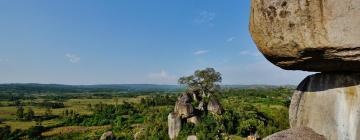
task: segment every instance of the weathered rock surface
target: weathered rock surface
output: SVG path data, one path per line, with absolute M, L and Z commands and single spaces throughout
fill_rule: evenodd
M 282 131 L 279 132 L 271 135 L 263 139 L 266 140 L 326 140 L 326 138 L 322 135 L 318 134 L 311 129 L 310 128 L 302 127 L 296 127 L 298 128 L 293 128 Z
M 250 29 L 252 37 L 260 51 L 264 54 L 266 58 L 276 65 L 284 69 L 293 70 L 319 71 L 323 72 L 338 71 L 351 71 L 356 72 L 360 71 L 360 0 L 252 0 L 252 6 L 250 24 Z
M 198 140 L 196 136 L 195 135 L 191 135 L 187 137 L 187 140 Z
M 323 135 L 330 140 L 359 140 L 360 138 L 360 73 L 320 73 L 318 74 L 310 75 L 302 81 L 293 95 L 289 111 L 289 118 L 291 127 L 307 127 L 312 129 L 317 133 Z
M 195 111 L 194 108 L 191 103 L 187 103 L 177 102 L 175 106 L 175 112 L 177 112 L 181 117 L 182 118 L 187 118 L 193 116 Z
M 211 97 L 209 100 L 207 107 L 208 111 L 214 114 L 219 114 L 219 115 L 223 113 L 223 109 L 220 104 L 218 100 L 215 98 Z
M 200 123 L 200 117 L 196 116 L 192 116 L 194 117 L 187 118 L 187 122 L 190 123 L 192 123 L 196 125 Z
M 113 140 L 114 139 L 114 135 L 113 135 L 112 131 L 108 131 L 104 133 L 103 133 L 99 140 Z
M 179 115 L 178 114 L 173 112 L 168 115 L 168 131 L 169 137 L 171 140 L 175 139 L 178 135 L 181 129 L 181 119 Z
M 186 104 L 184 103 L 191 103 L 192 99 L 192 95 L 188 93 L 185 93 L 181 94 L 178 98 L 178 102 Z

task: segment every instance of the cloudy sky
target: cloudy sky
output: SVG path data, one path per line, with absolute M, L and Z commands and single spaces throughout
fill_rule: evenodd
M 309 73 L 298 71 L 286 71 L 274 66 L 261 55 L 256 48 L 250 36 L 248 28 L 250 5 L 249 0 L 115 0 L 100 1 L 78 0 L 61 0 L 57 1 L 41 0 L 5 0 L 0 2 L 0 83 L 48 83 L 71 84 L 111 84 L 134 83 L 175 84 L 178 77 L 191 74 L 194 70 L 209 67 L 213 67 L 223 74 L 223 84 L 271 84 L 275 85 L 292 84 L 297 84 Z

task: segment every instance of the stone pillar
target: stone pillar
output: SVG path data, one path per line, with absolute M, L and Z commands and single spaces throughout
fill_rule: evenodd
M 302 81 L 293 95 L 289 112 L 289 118 L 291 127 L 307 127 L 312 129 L 316 132 L 325 136 L 330 140 L 360 140 L 360 122 L 359 124 L 360 116 L 360 73 L 320 73 L 309 76 Z

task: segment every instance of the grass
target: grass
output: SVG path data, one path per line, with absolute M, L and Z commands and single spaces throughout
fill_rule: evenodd
M 31 127 L 36 125 L 36 122 L 34 121 L 18 121 L 13 120 L 9 121 L 6 121 L 1 124 L 0 125 L 1 126 L 3 126 L 7 125 L 11 126 L 11 129 L 14 130 L 18 129 L 23 130 L 25 130 Z M 42 124 L 44 126 L 48 126 L 57 124 L 59 122 L 56 120 L 45 120 L 47 121 L 43 121 Z
M 242 138 L 241 136 L 232 135 L 230 136 L 231 140 L 246 140 L 246 138 Z
M 65 108 L 51 109 L 53 115 L 57 115 L 61 116 L 64 110 L 73 110 L 77 113 L 82 114 L 92 114 L 92 112 L 88 109 L 87 105 L 90 104 L 94 105 L 95 104 L 101 103 L 106 104 L 122 104 L 124 101 L 129 102 L 139 102 L 142 97 L 134 98 L 128 98 L 123 97 L 121 98 L 117 98 L 117 103 L 115 98 L 111 99 L 70 99 L 64 102 Z M 0 124 L 0 126 L 4 126 L 7 125 L 11 126 L 12 130 L 19 129 L 20 129 L 24 130 L 36 125 L 36 121 L 22 121 L 16 120 L 16 115 L 17 107 L 13 106 L 3 106 L 1 107 L 0 108 L 0 119 L 4 119 L 4 122 Z M 44 108 L 32 106 L 24 106 L 25 112 L 27 112 L 28 108 L 31 107 L 35 113 L 36 117 L 37 116 L 43 115 L 46 109 Z M 56 120 L 49 120 L 42 123 L 45 126 L 52 125 L 58 123 L 60 123 Z M 0 101 L 1 106 L 2 105 L 7 105 L 13 102 L 5 101 Z M 40 99 L 37 99 L 32 101 L 38 102 L 43 101 Z M 30 102 L 30 100 L 24 100 L 21 102 Z
M 104 126 L 93 126 L 89 127 L 81 126 L 72 126 L 60 127 L 52 129 L 48 131 L 41 133 L 43 134 L 41 135 L 46 137 L 60 135 L 70 133 L 76 133 L 80 132 L 82 133 L 90 131 L 97 131 L 104 130 L 111 128 L 111 126 L 110 125 L 106 125 Z

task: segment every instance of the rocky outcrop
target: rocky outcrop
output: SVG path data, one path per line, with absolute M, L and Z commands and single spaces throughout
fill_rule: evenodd
M 114 135 L 113 135 L 112 131 L 108 131 L 104 133 L 103 133 L 99 140 L 113 140 L 114 139 Z
M 220 104 L 218 100 L 216 98 L 212 97 L 209 99 L 209 101 L 207 106 L 207 110 L 212 113 L 214 114 L 218 114 L 219 115 L 223 113 L 223 109 Z
M 292 97 L 289 114 L 290 123 L 291 127 L 308 127 L 312 129 L 316 132 L 323 135 L 330 140 L 359 140 L 360 138 L 360 73 L 320 73 L 309 76 L 303 80 Z
M 182 93 L 178 98 L 175 105 L 174 112 L 170 113 L 168 117 L 168 125 L 169 129 L 168 131 L 170 139 L 175 139 L 178 135 L 180 131 L 182 122 L 193 123 L 191 124 L 197 125 L 201 122 L 201 118 L 198 116 L 202 114 L 203 113 L 210 112 L 213 114 L 221 115 L 224 111 L 221 105 L 218 100 L 214 97 L 210 97 L 208 103 L 204 100 L 197 96 L 197 94 L 193 93 Z M 194 104 L 198 103 L 198 106 L 194 108 L 192 102 L 193 101 L 195 101 Z
M 253 38 L 258 48 L 265 56 L 269 61 L 282 68 L 290 70 L 321 71 L 319 72 L 343 71 L 360 72 L 360 0 L 269 0 L 252 0 L 251 16 L 250 23 L 250 30 Z
M 181 120 L 180 116 L 176 113 L 170 113 L 168 116 L 168 133 L 169 137 L 171 140 L 175 139 L 178 135 L 181 129 Z
M 175 107 L 174 112 L 178 113 L 181 117 L 182 118 L 186 118 L 190 117 L 194 115 L 195 110 L 191 103 L 192 99 L 192 95 L 188 93 L 184 93 L 180 95 L 176 103 Z
M 178 98 L 178 102 L 186 104 L 184 103 L 191 103 L 192 99 L 192 95 L 189 93 L 185 93 L 181 94 Z
M 311 129 L 310 128 L 302 127 L 295 127 L 297 128 L 293 128 L 282 131 L 269 136 L 263 139 L 266 140 L 326 140 L 326 138 L 322 135 L 318 134 Z
M 182 118 L 187 118 L 193 116 L 195 111 L 194 108 L 191 103 L 187 103 L 177 102 L 175 106 L 175 112 L 177 112 L 181 117 Z

